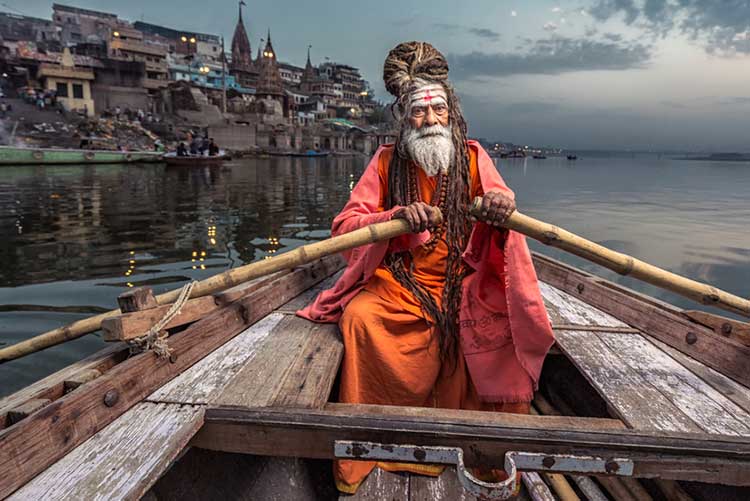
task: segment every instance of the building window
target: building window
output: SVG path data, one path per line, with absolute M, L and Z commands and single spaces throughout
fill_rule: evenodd
M 84 98 L 83 85 L 81 84 L 72 84 L 73 97 L 76 99 L 82 99 Z
M 57 82 L 56 85 L 56 93 L 57 97 L 67 98 L 69 94 L 68 93 L 68 84 L 63 82 Z

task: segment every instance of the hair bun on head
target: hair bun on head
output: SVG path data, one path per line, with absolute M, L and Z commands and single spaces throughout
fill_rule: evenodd
M 444 83 L 448 77 L 449 66 L 446 59 L 437 49 L 427 42 L 412 41 L 401 43 L 390 51 L 385 61 L 383 75 L 385 86 L 389 93 L 398 98 L 409 91 L 415 80 L 421 80 Z

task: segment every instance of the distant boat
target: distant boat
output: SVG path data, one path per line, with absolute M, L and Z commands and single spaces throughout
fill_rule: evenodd
M 569 154 L 568 156 L 567 154 L 567 159 L 570 160 L 577 160 L 577 155 L 573 154 Z
M 328 151 L 323 151 L 307 150 L 307 151 L 299 153 L 292 153 L 291 156 L 298 157 L 325 157 L 329 156 L 330 152 Z
M 194 166 L 198 167 L 215 166 L 221 165 L 225 161 L 230 159 L 229 156 L 222 152 L 218 155 L 211 156 L 197 155 L 177 156 L 175 152 L 171 152 L 163 156 L 168 166 L 173 166 L 190 167 Z
M 532 158 L 537 159 L 546 159 L 547 157 L 545 155 L 541 154 L 536 154 L 532 156 L 534 157 Z
M 308 150 L 304 152 L 298 152 L 286 150 L 272 150 L 268 151 L 264 151 L 263 154 L 274 156 L 299 157 L 326 157 L 332 153 L 328 151 L 322 151 Z
M 526 153 L 524 151 L 520 150 L 516 150 L 506 153 L 501 153 L 500 156 L 502 158 L 524 158 L 526 157 Z
M 162 162 L 162 154 L 157 152 L 132 151 L 134 152 L 99 150 L 69 149 L 35 148 L 25 148 L 5 146 L 0 146 L 0 165 L 52 165 L 75 164 L 114 164 L 125 163 Z

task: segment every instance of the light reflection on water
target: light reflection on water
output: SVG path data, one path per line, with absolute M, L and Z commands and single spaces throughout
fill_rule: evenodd
M 0 194 L 0 305 L 19 304 L 113 308 L 116 297 L 130 286 L 151 285 L 157 293 L 174 288 L 191 279 L 197 279 L 328 236 L 331 219 L 345 203 L 350 190 L 364 168 L 365 158 L 291 159 L 240 159 L 221 168 L 173 169 L 157 166 L 3 167 Z M 750 236 L 746 230 L 750 209 L 745 197 L 750 184 L 750 165 L 680 161 L 650 157 L 582 157 L 574 162 L 552 158 L 545 160 L 500 160 L 500 170 L 517 195 L 520 210 L 618 250 L 746 297 L 750 295 Z M 0 395 L 7 394 L 102 347 L 104 343 L 96 336 L 88 336 L 23 359 L 0 365 Z M 10 344 L 85 316 L 78 313 L 0 312 L 0 343 Z M 532 241 L 533 248 L 686 307 L 692 303 L 621 277 Z

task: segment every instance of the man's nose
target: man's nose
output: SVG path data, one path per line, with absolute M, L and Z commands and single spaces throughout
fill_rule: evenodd
M 438 123 L 438 118 L 431 106 L 428 106 L 427 109 L 426 113 L 425 120 L 426 125 L 430 126 L 435 125 Z

